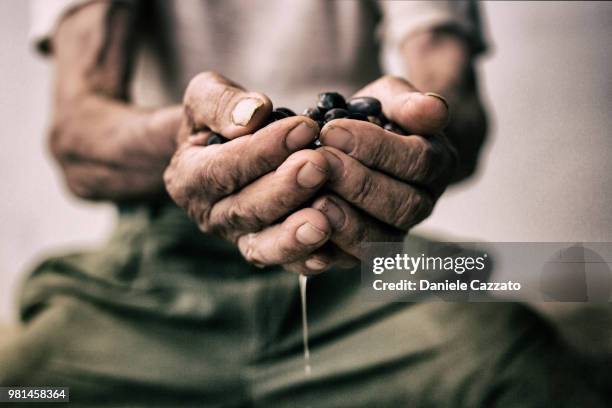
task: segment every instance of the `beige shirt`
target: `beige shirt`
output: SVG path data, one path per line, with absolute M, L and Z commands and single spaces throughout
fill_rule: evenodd
M 276 105 L 283 105 L 299 111 L 314 104 L 316 96 L 321 91 L 333 90 L 348 95 L 384 73 L 406 75 L 399 52 L 401 41 L 417 32 L 440 26 L 452 26 L 464 33 L 471 42 L 476 53 L 482 51 L 484 46 L 475 3 L 454 1 L 372 1 L 286 0 L 163 0 L 151 1 L 123 0 L 147 16 L 150 37 L 149 46 L 142 46 L 137 61 L 132 93 L 135 103 L 146 106 L 157 106 L 179 102 L 186 85 L 193 76 L 204 70 L 214 70 L 250 89 L 266 93 Z M 41 50 L 52 51 L 51 36 L 60 19 L 75 8 L 87 4 L 88 0 L 37 0 L 32 3 L 32 38 Z

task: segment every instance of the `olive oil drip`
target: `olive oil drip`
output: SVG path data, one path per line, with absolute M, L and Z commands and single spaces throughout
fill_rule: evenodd
M 300 274 L 298 278 L 299 279 L 299 283 L 301 302 L 303 334 L 304 360 L 304 364 L 305 374 L 308 376 L 311 372 L 310 358 L 309 343 L 308 341 L 309 339 L 307 313 L 306 290 L 307 288 L 307 276 Z

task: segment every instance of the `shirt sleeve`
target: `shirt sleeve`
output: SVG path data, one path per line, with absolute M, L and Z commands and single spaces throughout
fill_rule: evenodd
M 379 0 L 379 5 L 382 15 L 382 20 L 379 29 L 379 34 L 381 38 L 383 64 L 391 73 L 398 74 L 399 54 L 402 42 L 408 37 L 419 32 L 440 27 L 447 27 L 455 29 L 466 38 L 474 55 L 486 51 L 487 47 L 481 21 L 478 3 L 472 0 L 420 1 L 399 1 Z
M 53 47 L 52 40 L 54 33 L 62 19 L 84 6 L 91 3 L 103 1 L 111 1 L 125 3 L 131 3 L 134 1 L 126 0 L 30 0 L 30 22 L 29 39 L 37 51 L 44 55 L 50 55 L 53 51 Z

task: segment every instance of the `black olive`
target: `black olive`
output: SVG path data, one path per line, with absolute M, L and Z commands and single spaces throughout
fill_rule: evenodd
M 270 123 L 289 117 L 289 116 L 286 112 L 277 110 L 275 110 L 270 114 L 269 121 Z
M 208 139 L 206 143 L 207 147 L 209 145 L 218 144 L 222 144 L 228 141 L 229 140 L 225 138 L 219 134 L 216 133 L 212 133 L 210 137 Z
M 286 114 L 288 118 L 289 117 L 296 116 L 295 111 L 294 113 L 291 109 L 283 107 L 279 107 L 274 110 L 277 112 L 281 112 Z
M 317 106 L 320 110 L 326 111 L 337 108 L 346 109 L 346 102 L 344 98 L 341 94 L 334 92 L 327 92 L 319 94 L 319 100 Z
M 315 107 L 313 108 L 308 108 L 301 114 L 308 117 L 315 121 L 318 121 L 323 120 L 324 114 L 319 108 Z
M 384 129 L 395 133 L 400 135 L 404 135 L 408 134 L 404 131 L 405 130 L 393 122 L 388 122 L 388 123 L 384 125 Z
M 368 121 L 368 117 L 366 115 L 359 113 L 349 113 L 346 118 L 349 119 L 357 120 L 362 121 Z
M 330 110 L 324 115 L 325 122 L 328 122 L 335 119 L 343 118 L 348 117 L 349 113 L 346 109 L 335 108 Z
M 361 113 L 367 116 L 379 116 L 382 112 L 382 107 L 381 103 L 378 99 L 371 97 L 357 97 L 350 99 L 347 103 L 347 108 L 350 112 L 355 113 Z

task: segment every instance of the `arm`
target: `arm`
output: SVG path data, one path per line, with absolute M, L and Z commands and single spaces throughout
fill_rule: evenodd
M 135 40 L 134 35 L 135 11 L 127 5 L 109 2 L 94 2 L 78 9 L 64 18 L 53 36 L 53 54 L 55 66 L 55 82 L 52 124 L 49 143 L 53 155 L 61 166 L 69 189 L 78 196 L 86 199 L 120 201 L 156 198 L 164 192 L 162 175 L 175 148 L 175 138 L 181 118 L 181 107 L 150 110 L 139 109 L 129 104 L 128 92 Z

